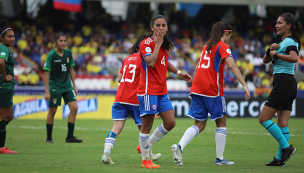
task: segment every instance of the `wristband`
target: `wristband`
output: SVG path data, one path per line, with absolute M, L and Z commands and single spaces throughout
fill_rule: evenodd
M 180 76 L 181 72 L 179 69 L 176 74 L 179 76 Z
M 270 56 L 270 47 L 269 47 L 266 53 L 267 56 Z
M 277 53 L 274 54 L 274 59 L 277 60 Z

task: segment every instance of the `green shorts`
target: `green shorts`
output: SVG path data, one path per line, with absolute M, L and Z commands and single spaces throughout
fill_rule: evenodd
M 13 91 L 5 93 L 1 93 L 0 96 L 0 108 L 6 108 L 12 105 L 13 105 Z
M 76 95 L 74 91 L 75 90 L 70 90 L 72 91 L 68 91 L 63 93 L 50 94 L 49 108 L 50 107 L 54 107 L 61 106 L 61 98 L 63 97 L 65 104 L 69 103 L 70 102 L 76 101 Z

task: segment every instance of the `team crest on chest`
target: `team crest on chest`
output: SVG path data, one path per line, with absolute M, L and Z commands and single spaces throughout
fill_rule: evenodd
M 57 102 L 57 98 L 54 98 L 53 101 L 54 104 L 58 103 Z
M 67 57 L 67 63 L 69 63 L 69 57 Z

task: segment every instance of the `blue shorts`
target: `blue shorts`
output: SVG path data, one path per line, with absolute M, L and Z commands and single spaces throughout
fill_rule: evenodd
M 130 114 L 134 120 L 135 121 L 135 125 L 141 125 L 142 123 L 142 121 L 140 115 L 139 106 L 135 106 L 126 104 L 114 103 L 112 107 L 112 119 L 115 120 L 125 120 L 128 116 Z
M 165 112 L 169 110 L 173 110 L 172 104 L 167 94 L 163 95 L 153 95 L 137 96 L 139 102 L 140 112 L 140 116 L 143 116 L 147 114 L 155 114 Z
M 227 115 L 226 105 L 225 98 L 224 96 L 221 96 L 214 98 L 207 97 L 195 95 L 193 93 L 192 97 L 191 104 L 189 111 L 188 116 L 198 121 L 203 121 L 207 120 L 209 112 L 211 115 L 210 120 L 215 120 L 221 118 L 225 115 Z

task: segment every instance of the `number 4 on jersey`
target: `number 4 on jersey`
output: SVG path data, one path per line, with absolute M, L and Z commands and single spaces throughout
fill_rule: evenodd
M 165 67 L 165 57 L 164 55 L 161 61 L 161 65 L 162 63 Z

